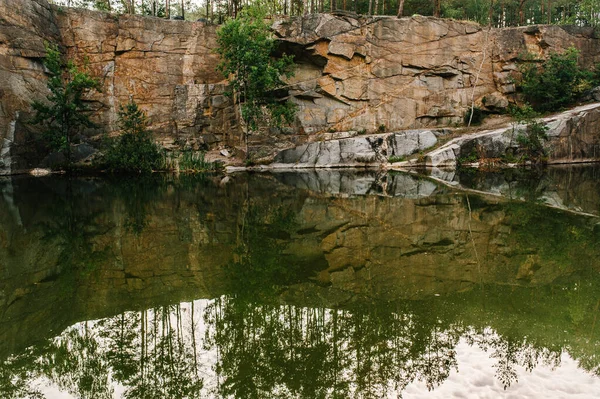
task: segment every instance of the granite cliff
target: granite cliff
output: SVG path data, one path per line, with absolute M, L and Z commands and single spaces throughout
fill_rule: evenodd
M 372 133 L 384 128 L 388 131 L 451 125 L 460 122 L 471 101 L 492 111 L 504 108 L 515 91 L 513 82 L 521 55 L 527 52 L 542 56 L 574 46 L 581 50 L 581 62 L 590 65 L 600 61 L 600 45 L 592 29 L 556 26 L 537 26 L 490 30 L 469 22 L 416 16 L 399 19 L 392 17 L 353 17 L 318 14 L 296 19 L 274 19 L 272 26 L 280 41 L 282 51 L 294 54 L 297 64 L 296 76 L 290 80 L 290 92 L 299 106 L 298 119 L 292 129 L 271 129 L 263 134 L 253 136 L 251 142 L 259 156 L 269 156 L 281 150 L 312 142 L 341 137 L 338 132 L 361 131 Z M 216 69 L 218 58 L 214 52 L 217 27 L 201 22 L 172 21 L 149 17 L 110 14 L 85 10 L 51 7 L 46 0 L 0 0 L 0 133 L 3 139 L 1 173 L 13 173 L 40 165 L 46 154 L 35 143 L 36 131 L 26 123 L 31 114 L 30 101 L 44 98 L 46 77 L 43 70 L 44 42 L 59 43 L 67 55 L 88 68 L 91 73 L 102 81 L 103 90 L 87 98 L 102 129 L 83 131 L 81 140 L 94 144 L 101 132 L 115 133 L 118 106 L 132 97 L 148 113 L 155 138 L 167 148 L 205 149 L 240 145 L 239 128 L 228 98 L 224 94 L 226 83 Z

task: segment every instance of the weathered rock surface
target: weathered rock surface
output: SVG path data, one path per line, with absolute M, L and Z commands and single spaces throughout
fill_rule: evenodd
M 93 144 L 97 134 L 117 131 L 118 107 L 132 98 L 146 112 L 156 139 L 165 147 L 204 149 L 212 148 L 222 143 L 238 143 L 238 126 L 229 98 L 225 96 L 225 82 L 216 68 L 218 57 L 213 51 L 216 46 L 216 26 L 198 22 L 171 21 L 158 18 L 129 15 L 116 15 L 80 9 L 53 8 L 44 0 L 0 0 L 0 137 L 5 140 L 1 150 L 0 175 L 37 166 L 46 154 L 37 152 L 32 140 L 38 130 L 26 124 L 32 115 L 30 105 L 33 100 L 44 100 L 48 92 L 42 61 L 45 54 L 44 42 L 58 43 L 68 56 L 87 68 L 91 75 L 100 80 L 102 92 L 92 93 L 86 100 L 93 111 L 93 120 L 101 127 L 83 132 L 82 140 L 88 140 Z
M 274 22 L 273 29 L 280 38 L 282 50 L 294 53 L 297 64 L 296 76 L 290 80 L 290 93 L 299 107 L 298 119 L 292 129 L 273 129 L 250 136 L 250 143 L 261 157 L 271 156 L 277 151 L 322 139 L 331 131 L 365 131 L 372 134 L 384 127 L 386 132 L 459 123 L 472 100 L 494 112 L 505 108 L 515 89 L 513 81 L 518 74 L 519 55 L 527 51 L 542 56 L 574 46 L 581 50 L 581 60 L 588 66 L 600 61 L 600 46 L 591 29 L 554 26 L 543 26 L 486 30 L 473 23 L 416 16 L 408 18 L 382 17 L 363 18 L 322 14 Z M 79 9 L 54 9 L 44 0 L 0 0 L 0 135 L 4 141 L 0 153 L 3 160 L 0 173 L 35 167 L 46 154 L 32 144 L 37 132 L 28 125 L 31 100 L 43 100 L 47 92 L 41 60 L 44 55 L 44 41 L 59 43 L 68 55 L 82 65 L 86 59 L 90 72 L 102 81 L 103 91 L 90 96 L 88 100 L 102 129 L 83 131 L 82 140 L 93 142 L 100 131 L 115 132 L 119 105 L 132 98 L 147 112 L 157 139 L 166 147 L 199 149 L 241 145 L 240 130 L 221 76 L 216 70 L 216 27 L 202 22 L 175 21 L 149 17 L 110 14 Z
M 30 142 L 29 130 L 24 123 L 32 101 L 38 99 L 46 90 L 46 79 L 40 59 L 46 55 L 44 42 L 60 42 L 60 33 L 53 11 L 46 0 L 15 1 L 11 0 L 0 0 L 0 169 L 0 174 L 9 174 L 18 170 L 23 166 L 20 161 L 29 153 L 41 160 Z
M 101 78 L 103 90 L 91 96 L 90 101 L 94 102 L 99 111 L 95 116 L 104 130 L 112 131 L 117 130 L 117 113 L 120 105 L 133 98 L 147 114 L 158 139 L 166 148 L 173 145 L 197 148 L 212 146 L 216 143 L 228 140 L 236 131 L 237 126 L 229 98 L 224 95 L 223 76 L 215 69 L 219 58 L 213 51 L 216 46 L 216 26 L 199 22 L 186 22 L 134 15 L 115 15 L 79 9 L 66 9 L 66 12 L 56 13 L 56 18 L 68 55 L 82 63 L 87 62 L 91 75 Z
M 549 139 L 543 143 L 548 155 L 548 163 L 566 163 L 596 161 L 600 160 L 600 135 L 598 135 L 598 125 L 600 121 L 600 104 L 595 103 L 578 107 L 560 114 L 540 119 L 548 128 L 546 133 Z M 427 166 L 438 168 L 456 168 L 460 158 L 467 158 L 472 154 L 479 158 L 501 158 L 506 155 L 508 149 L 518 147 L 517 137 L 525 126 L 514 126 L 512 127 L 480 132 L 459 137 L 450 141 L 439 148 L 427 154 L 424 160 Z
M 519 57 L 526 51 L 540 57 L 574 46 L 582 51 L 582 60 L 589 66 L 600 60 L 600 46 L 591 29 L 553 26 L 541 26 L 488 30 L 469 22 L 439 19 L 417 16 L 408 18 L 382 17 L 352 19 L 325 14 L 278 22 L 273 27 L 283 41 L 302 46 L 302 51 L 295 50 L 299 73 L 291 81 L 300 109 L 299 119 L 306 134 L 333 128 L 337 130 L 366 130 L 373 133 L 382 124 L 389 130 L 395 130 L 460 122 L 473 98 L 477 105 L 496 112 L 508 106 L 507 96 L 515 93 L 514 78 L 518 76 Z M 303 93 L 320 94 L 307 96 Z
M 402 132 L 354 137 L 324 141 L 313 142 L 280 152 L 275 158 L 273 168 L 345 167 L 350 166 L 365 166 L 383 163 L 387 163 L 389 158 L 393 156 L 400 158 L 428 149 L 436 145 L 439 137 L 449 132 L 445 130 L 411 130 Z

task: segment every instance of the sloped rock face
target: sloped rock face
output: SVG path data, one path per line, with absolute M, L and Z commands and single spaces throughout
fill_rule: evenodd
M 600 157 L 600 137 L 597 133 L 600 120 L 600 104 L 596 103 L 583 106 L 549 117 L 540 120 L 548 129 L 546 133 L 548 140 L 543 143 L 547 153 L 548 163 L 568 163 L 598 161 Z M 510 128 L 504 128 L 491 131 L 485 131 L 460 137 L 427 154 L 425 162 L 427 166 L 441 168 L 455 168 L 459 162 L 461 158 L 467 158 L 472 154 L 479 158 L 501 158 L 505 156 L 508 150 L 518 148 L 517 138 L 525 127 L 516 125 Z

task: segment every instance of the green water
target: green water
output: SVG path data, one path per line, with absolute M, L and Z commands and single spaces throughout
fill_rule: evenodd
M 0 398 L 294 398 L 497 397 L 505 394 L 520 397 L 597 397 L 600 393 L 600 259 L 600 187 L 597 167 L 552 169 L 531 174 L 458 174 L 454 179 L 465 187 L 490 194 L 459 190 L 423 177 L 398 173 L 334 171 L 266 175 L 160 176 L 132 179 L 6 178 L 0 181 Z

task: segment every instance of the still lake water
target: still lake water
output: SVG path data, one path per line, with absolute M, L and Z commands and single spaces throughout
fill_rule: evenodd
M 442 176 L 449 184 L 410 174 L 338 171 L 221 176 L 156 176 L 134 179 L 3 178 L 0 183 L 0 398 L 381 398 L 498 398 L 600 398 L 600 168 L 588 167 L 551 168 L 543 172 L 465 173 Z

